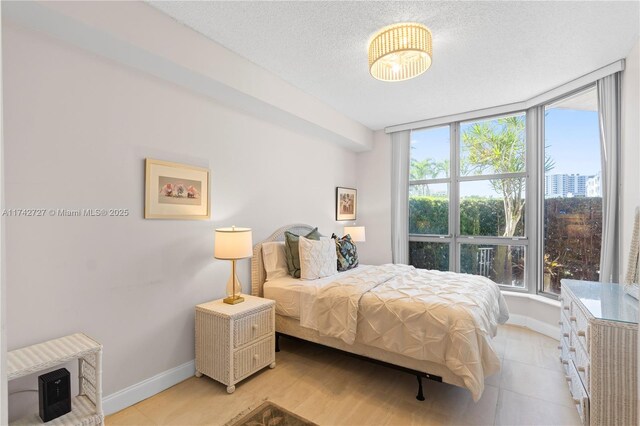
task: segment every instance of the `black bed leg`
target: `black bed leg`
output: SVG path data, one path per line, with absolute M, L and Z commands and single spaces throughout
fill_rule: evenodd
M 280 335 L 279 333 L 275 333 L 275 352 L 280 352 L 279 341 Z
M 418 387 L 418 393 L 416 397 L 416 399 L 420 401 L 424 401 L 425 399 L 424 395 L 423 394 L 422 377 L 419 375 L 417 375 Z

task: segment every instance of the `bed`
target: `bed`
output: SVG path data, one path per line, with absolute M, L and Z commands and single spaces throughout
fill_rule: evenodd
M 500 360 L 492 344 L 492 338 L 497 334 L 497 325 L 509 319 L 506 304 L 497 284 L 483 277 L 445 272 L 421 270 L 405 265 L 360 266 L 352 270 L 316 280 L 308 281 L 287 277 L 267 282 L 262 247 L 264 243 L 284 240 L 285 230 L 300 235 L 308 234 L 313 228 L 302 223 L 280 228 L 264 241 L 254 246 L 252 262 L 252 295 L 276 299 L 276 336 L 288 336 L 320 344 L 399 369 L 416 375 L 418 382 L 418 399 L 423 400 L 422 377 L 469 389 L 476 402 L 484 391 L 484 379 L 500 370 Z

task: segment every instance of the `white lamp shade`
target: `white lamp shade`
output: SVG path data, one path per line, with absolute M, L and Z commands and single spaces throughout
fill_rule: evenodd
M 228 228 L 219 228 L 215 230 L 215 234 L 214 257 L 218 259 L 228 260 L 232 260 L 252 257 L 253 248 L 252 239 L 252 232 L 250 228 L 245 228 L 232 227 Z
M 345 226 L 344 229 L 344 233 L 345 235 L 349 234 L 354 242 L 365 242 L 366 240 L 365 227 L 363 226 Z

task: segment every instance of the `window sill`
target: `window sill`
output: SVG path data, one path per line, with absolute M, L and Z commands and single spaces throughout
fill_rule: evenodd
M 502 292 L 509 310 L 509 319 L 506 324 L 524 327 L 552 338 L 556 340 L 560 339 L 560 329 L 558 323 L 561 313 L 561 309 L 559 301 L 535 294 L 506 291 Z
M 529 293 L 511 291 L 505 290 L 501 290 L 503 295 L 511 297 L 525 298 L 531 300 L 542 303 L 559 308 L 561 306 L 560 301 L 552 299 L 551 298 Z

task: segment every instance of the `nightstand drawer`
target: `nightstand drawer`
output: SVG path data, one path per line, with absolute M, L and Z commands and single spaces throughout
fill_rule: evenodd
M 253 345 L 237 351 L 234 355 L 234 380 L 238 381 L 244 377 L 270 364 L 275 361 L 275 343 L 273 335 Z
M 270 306 L 265 309 L 258 312 L 253 313 L 242 318 L 237 319 L 234 324 L 234 348 L 238 348 L 253 341 L 255 341 L 273 332 L 274 322 L 274 311 L 273 306 Z

